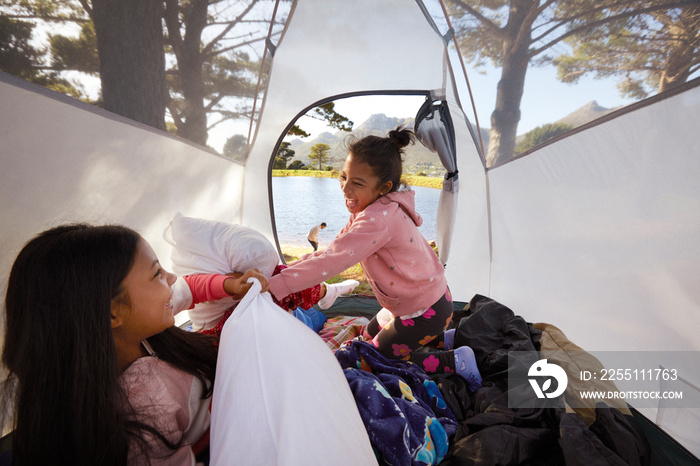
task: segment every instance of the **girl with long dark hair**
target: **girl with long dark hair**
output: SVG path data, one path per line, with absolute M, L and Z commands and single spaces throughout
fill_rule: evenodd
M 122 226 L 94 226 L 79 224 L 61 226 L 43 232 L 26 244 L 16 259 L 9 278 L 6 299 L 6 324 L 2 361 L 9 371 L 3 387 L 4 414 L 11 413 L 13 432 L 12 454 L 15 464 L 123 465 L 128 464 L 193 464 L 195 446 L 209 428 L 209 409 L 217 358 L 217 340 L 210 336 L 188 332 L 174 326 L 172 287 L 176 277 L 163 269 L 149 244 L 137 232 Z M 246 282 L 249 277 L 256 277 L 267 289 L 267 279 L 257 271 L 248 271 L 241 278 L 218 275 L 198 277 L 190 284 L 195 302 L 245 294 L 251 285 Z

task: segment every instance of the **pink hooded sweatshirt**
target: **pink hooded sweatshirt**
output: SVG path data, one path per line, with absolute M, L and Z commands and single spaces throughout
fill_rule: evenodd
M 417 229 L 422 223 L 422 218 L 415 210 L 414 191 L 399 191 L 381 197 L 367 207 L 364 211 L 351 215 L 349 221 L 326 250 L 304 256 L 270 279 L 270 290 L 277 299 L 317 284 L 333 277 L 360 262 L 379 303 L 397 317 L 413 315 L 428 308 L 442 297 L 447 289 L 443 266 L 433 250 Z

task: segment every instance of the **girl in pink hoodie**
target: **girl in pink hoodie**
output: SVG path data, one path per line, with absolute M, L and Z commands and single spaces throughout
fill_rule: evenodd
M 326 250 L 307 255 L 270 279 L 270 292 L 278 298 L 321 282 L 360 262 L 377 299 L 383 308 L 366 327 L 364 337 L 369 340 L 387 357 L 408 359 L 419 364 L 428 372 L 457 372 L 468 380 L 473 388 L 479 387 L 481 381 L 471 349 L 466 347 L 453 351 L 413 353 L 423 345 L 442 346 L 444 331 L 452 319 L 453 305 L 441 263 L 433 250 L 417 229 L 423 221 L 415 210 L 414 191 L 398 189 L 401 185 L 403 148 L 414 141 L 414 134 L 410 130 L 399 128 L 390 132 L 388 137 L 367 136 L 351 143 L 340 180 L 346 207 L 351 215 L 349 221 Z

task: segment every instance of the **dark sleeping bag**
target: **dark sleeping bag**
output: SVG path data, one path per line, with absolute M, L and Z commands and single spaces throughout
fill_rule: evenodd
M 644 465 L 650 462 L 650 448 L 645 437 L 632 416 L 623 414 L 620 410 L 599 404 L 595 410 L 595 421 L 588 426 L 576 412 L 566 412 L 562 400 L 556 400 L 546 408 L 509 408 L 507 400 L 508 388 L 508 351 L 531 352 L 533 357 L 521 363 L 528 366 L 540 359 L 539 342 L 542 332 L 500 303 L 476 294 L 465 311 L 455 311 L 452 325 L 456 327 L 455 348 L 466 344 L 473 349 L 483 380 L 482 387 L 476 393 L 470 393 L 464 381 L 456 375 L 436 375 L 432 377 L 438 385 L 448 406 L 454 414 L 459 424 L 443 465 L 514 465 L 519 464 L 542 465 Z M 510 390 L 532 390 L 527 383 Z

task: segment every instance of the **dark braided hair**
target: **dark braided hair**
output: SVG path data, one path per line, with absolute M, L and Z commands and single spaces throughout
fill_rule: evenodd
M 390 192 L 396 191 L 401 187 L 402 167 L 404 148 L 415 141 L 414 132 L 401 126 L 389 132 L 387 137 L 381 137 L 372 135 L 359 139 L 351 140 L 347 149 L 354 159 L 367 164 L 379 181 L 379 185 L 388 182 L 393 183 Z

